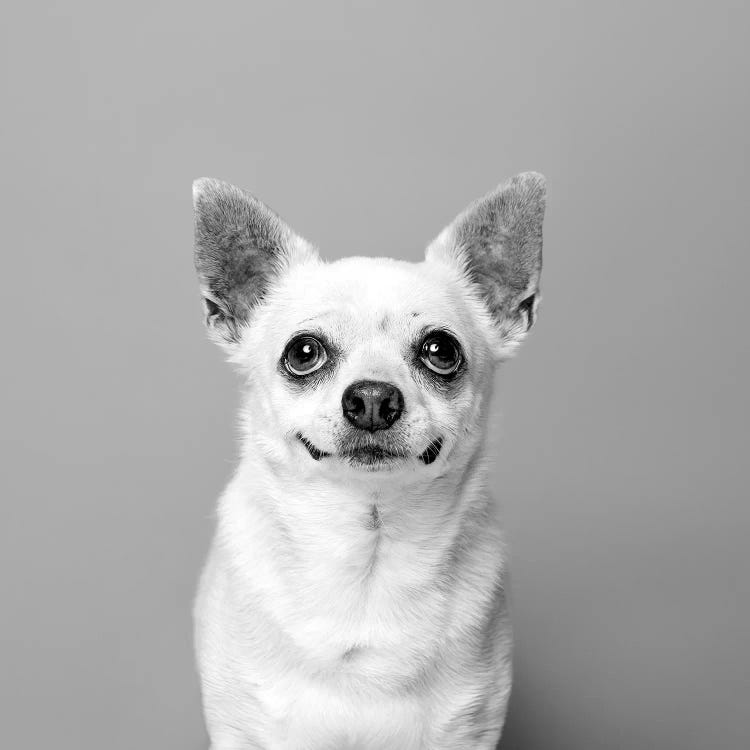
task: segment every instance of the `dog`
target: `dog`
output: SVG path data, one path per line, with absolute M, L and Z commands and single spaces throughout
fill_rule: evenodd
M 195 602 L 195 640 L 205 718 L 213 750 L 481 750 L 495 748 L 502 731 L 511 684 L 511 633 L 506 604 L 506 554 L 497 507 L 487 492 L 487 417 L 495 367 L 514 353 L 536 319 L 540 296 L 545 179 L 537 173 L 523 173 L 504 183 L 461 213 L 428 247 L 422 263 L 356 256 L 330 263 L 259 200 L 233 185 L 207 178 L 194 182 L 195 258 L 207 329 L 244 377 L 240 464 L 218 503 L 217 527 Z

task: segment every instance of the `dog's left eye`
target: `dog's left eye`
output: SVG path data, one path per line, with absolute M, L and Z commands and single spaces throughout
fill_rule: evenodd
M 284 357 L 285 366 L 290 373 L 299 377 L 313 373 L 324 365 L 328 358 L 325 348 L 319 340 L 311 336 L 302 336 L 291 341 L 287 347 Z
M 422 343 L 420 357 L 423 363 L 432 371 L 443 376 L 451 375 L 457 371 L 462 361 L 460 348 L 458 342 L 450 335 L 442 331 L 435 331 L 427 336 Z

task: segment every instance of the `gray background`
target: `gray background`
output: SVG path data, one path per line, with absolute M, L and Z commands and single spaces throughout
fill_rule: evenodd
M 4 309 L 0 555 L 0 745 L 9 748 L 205 749 L 191 649 L 190 600 L 212 527 L 212 508 L 234 462 L 235 377 L 203 335 L 193 268 L 190 180 L 216 175 L 254 191 L 332 258 L 354 253 L 419 258 L 426 243 L 459 209 L 506 177 L 527 168 L 545 172 L 549 181 L 542 311 L 532 338 L 497 378 L 503 410 L 494 485 L 505 506 L 512 551 L 513 614 L 517 633 L 517 677 L 503 749 L 602 748 L 744 749 L 750 745 L 748 432 L 747 241 L 749 114 L 746 4 L 677 2 L 466 3 L 189 3 L 18 3 L 5 14 L 2 33 L 2 254 Z

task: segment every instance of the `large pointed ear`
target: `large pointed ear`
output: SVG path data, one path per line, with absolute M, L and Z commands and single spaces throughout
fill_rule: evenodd
M 195 233 L 195 264 L 203 297 L 207 327 L 219 344 L 231 345 L 239 340 L 241 328 L 248 320 L 253 308 L 259 303 L 276 277 L 291 264 L 316 258 L 317 254 L 309 243 L 294 233 L 272 210 L 248 193 L 230 184 L 209 178 L 202 178 L 193 182 Z
M 466 276 L 476 287 L 487 306 L 506 346 L 511 350 L 521 341 L 535 320 L 540 296 L 540 278 L 542 263 L 542 225 L 544 216 L 546 192 L 545 178 L 540 174 L 528 171 L 512 178 L 472 205 L 452 222 L 427 249 L 427 260 L 446 261 L 458 265 Z

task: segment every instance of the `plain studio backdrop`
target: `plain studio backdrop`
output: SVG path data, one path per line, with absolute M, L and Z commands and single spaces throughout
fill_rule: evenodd
M 238 381 L 204 334 L 192 257 L 191 179 L 208 174 L 233 182 L 257 194 L 332 259 L 353 254 L 419 259 L 427 242 L 465 205 L 519 170 L 541 170 L 550 182 L 539 322 L 518 357 L 498 372 L 494 490 L 503 505 L 512 553 L 512 612 L 516 635 L 516 680 L 502 750 L 624 749 L 739 750 L 750 746 L 750 563 L 748 486 L 748 152 L 748 7 L 740 2 L 525 2 L 191 3 L 41 2 L 6 6 L 2 34 L 2 267 L 4 307 L 0 553 L 0 744 L 7 749 L 203 750 L 206 746 L 192 653 L 191 600 L 212 530 L 214 503 L 234 467 Z

